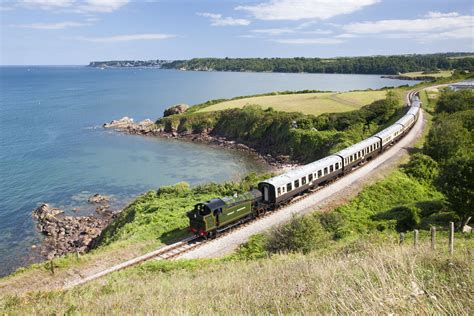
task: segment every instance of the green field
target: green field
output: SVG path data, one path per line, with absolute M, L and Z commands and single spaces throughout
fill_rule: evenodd
M 289 94 L 262 96 L 252 97 L 221 102 L 202 109 L 198 112 L 218 111 L 233 108 L 242 108 L 247 105 L 259 105 L 264 109 L 271 107 L 278 111 L 293 112 L 300 112 L 307 114 L 319 115 L 325 113 L 345 112 L 359 109 L 360 107 L 385 98 L 386 91 L 359 91 L 338 93 L 332 92 Z
M 431 73 L 426 73 L 419 71 L 421 72 L 414 72 L 402 73 L 401 76 L 406 76 L 411 78 L 418 77 L 432 77 L 436 78 L 449 77 L 452 75 L 452 71 L 448 70 L 444 70 L 442 71 Z

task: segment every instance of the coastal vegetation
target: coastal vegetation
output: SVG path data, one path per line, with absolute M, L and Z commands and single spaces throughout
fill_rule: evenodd
M 306 58 L 302 57 L 292 58 L 197 58 L 189 60 L 174 61 L 163 65 L 163 68 L 188 70 L 209 71 L 243 71 L 296 73 L 300 72 L 315 73 L 335 73 L 358 74 L 389 74 L 396 75 L 400 73 L 423 71 L 450 70 L 452 69 L 465 70 L 473 70 L 474 60 L 471 53 L 444 53 L 446 54 L 403 55 L 381 56 L 357 57 L 317 58 Z M 462 58 L 451 58 L 453 57 L 464 57 Z
M 304 162 L 313 161 L 357 142 L 374 133 L 399 117 L 403 111 L 400 95 L 392 91 L 388 90 L 377 95 L 381 96 L 385 93 L 385 98 L 373 102 L 354 111 L 339 113 L 325 113 L 318 116 L 304 114 L 300 112 L 286 112 L 276 111 L 271 106 L 264 109 L 258 105 L 247 105 L 241 108 L 233 108 L 220 111 L 202 112 L 185 112 L 179 115 L 173 115 L 157 120 L 155 125 L 170 133 L 175 132 L 183 134 L 200 134 L 205 133 L 246 144 L 259 152 L 276 156 L 288 156 L 293 160 Z

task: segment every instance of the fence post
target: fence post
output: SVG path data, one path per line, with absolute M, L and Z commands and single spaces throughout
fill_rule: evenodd
M 434 250 L 435 250 L 436 234 L 436 227 L 434 226 L 432 226 L 430 230 L 431 230 L 431 249 Z
M 405 235 L 402 231 L 402 233 L 400 233 L 399 245 L 402 245 L 405 239 Z
M 449 225 L 449 254 L 451 254 L 452 255 L 454 251 L 454 222 L 450 222 Z
M 54 276 L 55 273 L 54 268 L 54 259 L 51 259 L 50 262 L 50 266 L 51 272 Z
M 416 249 L 418 246 L 419 232 L 416 228 L 414 231 L 414 248 Z

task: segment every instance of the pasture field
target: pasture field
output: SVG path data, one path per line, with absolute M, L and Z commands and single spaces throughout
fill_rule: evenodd
M 411 72 L 399 74 L 402 76 L 411 77 L 409 78 L 420 77 L 429 77 L 440 78 L 449 77 L 452 75 L 452 71 L 450 70 L 444 70 L 442 71 L 430 73 L 423 73 L 422 71 L 416 72 Z
M 219 111 L 232 108 L 242 108 L 247 105 L 259 105 L 264 109 L 271 107 L 278 111 L 291 112 L 301 112 L 305 114 L 319 115 L 325 113 L 345 112 L 356 110 L 377 100 L 384 99 L 387 91 L 383 90 L 372 91 L 371 89 L 366 91 L 339 92 L 326 92 L 276 95 L 260 96 L 231 100 L 222 102 L 203 108 L 199 112 Z

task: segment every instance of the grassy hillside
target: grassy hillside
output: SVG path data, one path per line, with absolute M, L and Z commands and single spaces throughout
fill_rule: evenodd
M 440 238 L 438 251 L 430 251 L 425 241 L 416 251 L 409 243 L 400 247 L 394 239 L 381 240 L 380 235 L 344 245 L 336 245 L 329 251 L 307 255 L 275 255 L 270 258 L 249 261 L 231 260 L 201 260 L 166 262 L 150 262 L 134 268 L 114 274 L 69 291 L 33 292 L 23 296 L 13 295 L 0 299 L 0 312 L 8 314 L 36 314 L 40 315 L 63 314 L 154 314 L 163 315 L 186 314 L 405 314 L 472 314 L 474 310 L 472 295 L 473 278 L 472 255 L 468 250 L 473 245 L 472 240 L 458 240 L 455 256 L 451 257 L 446 254 L 446 238 Z
M 442 78 L 442 77 L 446 78 L 451 76 L 453 72 L 454 71 L 448 70 L 444 70 L 440 71 L 424 71 L 412 72 L 402 73 L 401 76 L 403 76 L 413 78 L 425 77 L 438 78 Z
M 217 111 L 234 108 L 242 108 L 247 105 L 258 105 L 265 109 L 270 107 L 277 111 L 294 112 L 301 112 L 305 114 L 319 115 L 323 113 L 328 113 L 345 112 L 359 109 L 363 106 L 378 100 L 384 99 L 386 92 L 378 90 L 379 91 L 366 90 L 368 91 L 358 91 L 339 93 L 328 92 L 293 94 L 286 94 L 251 97 L 221 102 L 201 109 L 200 112 Z

